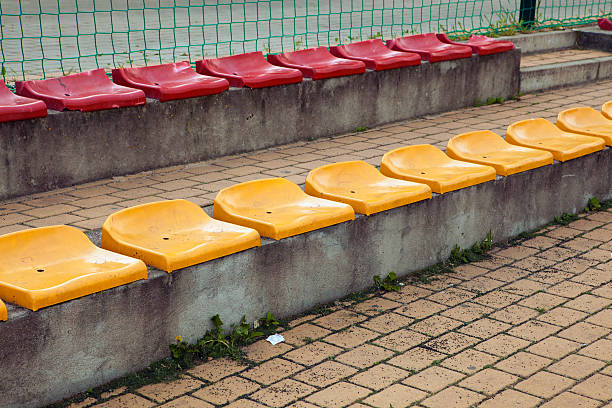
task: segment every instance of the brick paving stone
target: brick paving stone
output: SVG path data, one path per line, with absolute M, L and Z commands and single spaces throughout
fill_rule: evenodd
M 446 309 L 446 307 L 437 303 L 422 299 L 420 299 L 399 308 L 395 312 L 417 319 L 422 319 L 432 315 Z
M 609 241 L 610 239 L 610 230 L 609 230 L 605 228 L 599 228 L 594 230 L 593 230 L 583 235 L 583 238 L 600 241 L 605 242 Z
M 600 297 L 594 296 L 590 294 L 584 294 L 564 304 L 564 306 L 574 309 L 589 313 L 593 313 L 598 311 L 612 304 L 612 300 Z
M 511 305 L 491 314 L 490 317 L 513 325 L 517 325 L 539 315 L 539 313 L 533 309 L 517 305 Z
M 275 407 L 282 407 L 299 399 L 316 391 L 316 388 L 290 379 L 285 379 L 270 386 L 256 392 L 249 397 L 268 406 Z
M 582 343 L 590 343 L 599 338 L 604 336 L 610 332 L 610 330 L 605 328 L 588 323 L 584 322 L 579 322 L 562 331 L 557 334 L 557 336 L 565 338 L 576 341 Z
M 459 333 L 451 332 L 435 338 L 424 344 L 428 347 L 440 352 L 451 354 L 456 353 L 479 342 L 480 340 L 474 337 Z
M 476 293 L 485 293 L 493 290 L 503 285 L 505 283 L 485 276 L 480 276 L 464 282 L 460 284 L 460 288 L 463 288 Z
M 421 404 L 429 408 L 467 408 L 476 404 L 486 398 L 482 395 L 472 391 L 454 386 L 452 386 L 424 400 Z
M 330 408 L 342 407 L 348 405 L 353 402 L 364 397 L 370 393 L 368 389 L 352 384 L 344 382 L 340 382 L 324 389 L 307 397 L 306 401 L 310 402 L 323 407 Z
M 96 406 L 96 408 L 122 408 L 126 407 L 135 408 L 144 408 L 156 406 L 153 402 L 141 397 L 134 394 L 125 394 L 118 397 L 114 398 Z
M 601 326 L 612 329 L 612 309 L 605 309 L 587 318 L 585 322 Z
M 562 338 L 551 336 L 527 348 L 526 351 L 549 358 L 555 359 L 559 359 L 583 346 L 582 344 Z
M 248 346 L 243 349 L 246 357 L 251 360 L 257 362 L 261 362 L 277 356 L 286 352 L 293 349 L 291 346 L 285 343 L 281 343 L 274 345 L 264 340 L 260 340 Z
M 529 279 L 549 284 L 555 284 L 574 277 L 574 274 L 566 271 L 562 271 L 555 269 L 546 269 L 529 274 Z
M 612 283 L 608 283 L 608 284 L 602 286 L 598 288 L 590 292 L 595 295 L 600 296 L 607 298 L 612 299 Z
M 462 324 L 462 322 L 446 317 L 439 315 L 435 315 L 419 321 L 411 325 L 409 329 L 420 332 L 429 336 L 438 336 L 449 331 L 454 329 Z
M 324 387 L 334 383 L 358 372 L 358 370 L 352 367 L 333 361 L 326 361 L 307 370 L 301 372 L 293 377 L 296 380 L 318 387 Z
M 531 272 L 536 272 L 540 270 L 545 269 L 557 263 L 554 261 L 536 256 L 531 256 L 521 260 L 517 262 L 513 263 L 513 267 L 523 270 Z
M 548 323 L 563 327 L 567 327 L 571 325 L 579 320 L 583 319 L 589 315 L 586 313 L 564 307 L 558 307 L 544 313 L 540 314 L 536 319 Z
M 352 308 L 355 311 L 366 315 L 371 316 L 377 315 L 391 309 L 398 308 L 401 304 L 397 302 L 381 297 L 375 297 L 359 303 Z
M 331 357 L 333 357 L 343 351 L 342 348 L 318 341 L 303 346 L 285 354 L 283 357 L 298 363 L 309 366 L 315 364 Z
M 549 324 L 548 323 L 536 320 L 530 320 L 507 331 L 508 334 L 528 340 L 533 341 L 538 341 L 556 332 L 562 328 Z
M 370 389 L 379 390 L 383 388 L 388 387 L 392 384 L 407 377 L 409 372 L 394 366 L 386 364 L 380 364 L 357 374 L 350 378 L 349 381 L 353 383 Z
M 594 359 L 576 354 L 572 354 L 553 364 L 547 368 L 547 370 L 564 376 L 578 380 L 582 379 L 605 366 L 604 362 Z
M 307 343 L 307 339 L 315 340 L 327 335 L 332 332 L 319 326 L 317 326 L 307 323 L 295 327 L 289 330 L 284 331 L 282 334 L 286 342 L 292 345 L 297 346 L 301 346 Z
M 442 353 L 421 347 L 415 347 L 389 360 L 388 363 L 408 370 L 417 371 L 429 366 L 435 361 L 446 357 L 446 355 Z
M 137 393 L 157 402 L 164 402 L 180 395 L 197 389 L 202 387 L 204 383 L 191 377 L 186 377 L 167 383 L 150 384 L 136 390 Z
M 569 392 L 564 392 L 541 406 L 541 408 L 566 408 L 570 407 L 575 408 L 594 408 L 600 406 L 600 402 L 592 399 Z
M 556 269 L 568 272 L 575 274 L 578 274 L 583 272 L 589 268 L 597 264 L 599 262 L 592 260 L 577 258 L 571 258 L 554 266 Z
M 73 403 L 67 406 L 66 408 L 83 408 L 88 407 L 97 402 L 97 400 L 93 398 L 89 397 L 81 401 Z
M 497 363 L 495 367 L 506 372 L 524 377 L 528 376 L 548 365 L 552 362 L 552 360 L 529 353 L 523 352 L 519 352 Z
M 198 390 L 192 393 L 193 396 L 211 403 L 215 405 L 219 405 L 228 403 L 244 395 L 249 394 L 259 389 L 259 385 L 253 382 L 236 376 L 232 376 Z
M 539 398 L 514 390 L 506 390 L 501 393 L 496 395 L 495 397 L 486 401 L 479 405 L 479 408 L 507 408 L 511 407 L 530 408 L 537 407 L 542 400 Z
M 441 315 L 465 322 L 463 323 L 470 322 L 486 315 L 494 311 L 494 309 L 487 306 L 482 305 L 475 303 L 470 302 L 466 302 L 458 305 L 450 309 L 441 312 Z
M 369 397 L 364 400 L 364 402 L 374 407 L 381 408 L 387 408 L 391 407 L 398 408 L 404 408 L 419 400 L 423 399 L 427 395 L 425 392 L 417 390 L 413 388 L 405 386 L 401 384 L 395 384 Z
M 551 293 L 552 294 L 570 298 L 574 298 L 586 292 L 590 291 L 593 288 L 590 286 L 575 282 L 570 281 L 566 281 L 557 284 L 547 289 L 547 293 Z
M 495 336 L 497 334 L 507 330 L 512 326 L 508 324 L 498 321 L 487 318 L 482 318 L 484 319 L 477 320 L 459 329 L 458 331 L 465 334 L 480 338 L 485 339 Z
M 529 275 L 529 271 L 522 269 L 516 268 L 512 266 L 506 266 L 494 270 L 486 274 L 486 276 L 500 281 L 507 282 L 511 282 L 526 276 Z
M 298 401 L 286 407 L 291 408 L 316 408 L 318 407 L 314 405 L 303 401 Z M 361 407 L 354 407 L 357 408 L 363 408 Z
M 559 240 L 544 236 L 537 236 L 523 242 L 522 245 L 534 248 L 541 249 L 539 250 L 547 249 L 558 244 L 560 242 Z
M 413 319 L 407 317 L 396 313 L 387 312 L 387 313 L 381 315 L 373 318 L 371 318 L 364 322 L 360 323 L 361 326 L 376 331 L 380 333 L 389 333 L 391 332 L 407 326 L 413 322 Z
M 265 408 L 265 406 L 257 403 L 251 400 L 245 399 L 239 399 L 225 406 L 225 408 Z
M 183 396 L 159 406 L 161 408 L 214 408 L 214 406 L 202 400 L 188 396 Z M 245 408 L 259 408 L 255 405 L 237 405 L 231 404 L 227 406 L 229 407 L 237 408 L 241 406 Z
M 595 374 L 572 388 L 571 391 L 578 394 L 591 398 L 604 401 L 612 399 L 612 377 L 599 374 Z
M 430 337 L 424 334 L 409 330 L 402 329 L 380 338 L 372 342 L 375 344 L 398 352 L 402 352 L 408 349 L 428 341 Z
M 242 372 L 241 376 L 254 381 L 261 383 L 265 385 L 269 385 L 279 380 L 287 377 L 303 369 L 303 366 L 280 358 L 274 358 L 263 363 L 249 370 Z
M 335 330 L 339 330 L 349 326 L 360 322 L 366 319 L 366 317 L 362 315 L 346 310 L 340 310 L 319 318 L 313 321 L 316 324 L 328 329 Z
M 534 293 L 545 289 L 548 285 L 535 281 L 528 279 L 521 279 L 507 285 L 502 288 L 503 290 L 517 295 L 524 296 L 528 296 Z
M 520 305 L 533 308 L 543 308 L 548 310 L 566 301 L 566 299 L 562 297 L 542 292 L 534 294 L 531 296 L 524 299 L 519 302 Z
M 518 383 L 514 386 L 515 389 L 540 397 L 547 399 L 551 398 L 574 385 L 575 381 L 559 375 L 543 371 L 537 373 L 525 380 Z
M 516 260 L 522 259 L 532 255 L 540 251 L 538 249 L 520 245 L 518 246 L 510 247 L 501 251 L 497 252 L 498 257 L 499 256 L 505 257 Z
M 519 377 L 497 370 L 491 368 L 487 368 L 461 381 L 458 385 L 489 396 L 494 395 L 501 390 L 514 383 L 519 380 Z
M 599 269 L 588 269 L 579 275 L 573 277 L 572 280 L 577 282 L 584 283 L 590 285 L 596 286 L 600 286 L 612 280 L 612 273 L 604 273 Z
M 521 296 L 508 293 L 501 291 L 495 291 L 490 293 L 483 295 L 473 299 L 473 302 L 496 309 L 505 307 L 518 301 L 524 299 Z
M 431 295 L 433 292 L 425 288 L 413 285 L 404 285 L 406 286 L 401 286 L 399 291 L 395 292 L 389 292 L 383 295 L 383 297 L 397 302 L 404 303 L 410 303 L 421 298 Z
M 451 357 L 444 359 L 441 364 L 442 366 L 467 374 L 472 374 L 483 368 L 492 364 L 498 360 L 498 357 L 479 351 L 472 349 L 467 349 Z
M 530 342 L 526 340 L 505 334 L 499 334 L 475 346 L 475 349 L 501 357 L 507 356 L 530 345 Z
M 354 348 L 362 344 L 379 336 L 380 334 L 360 327 L 350 327 L 345 330 L 337 332 L 328 336 L 323 339 L 325 342 L 330 343 L 343 348 Z
M 434 294 L 428 297 L 428 299 L 441 304 L 449 306 L 455 306 L 459 304 L 474 298 L 476 294 L 472 292 L 458 288 L 448 288 Z
M 584 348 L 579 351 L 579 354 L 594 358 L 599 360 L 608 361 L 606 362 L 612 361 L 612 340 L 606 339 L 600 339 Z
M 351 350 L 336 357 L 335 360 L 346 364 L 360 368 L 365 368 L 373 365 L 392 356 L 394 353 L 383 348 L 368 344 L 365 344 Z
M 432 366 L 416 374 L 411 376 L 402 381 L 403 384 L 429 392 L 436 392 L 446 387 L 459 381 L 465 377 L 464 374 L 438 366 Z
M 460 265 L 454 268 L 454 275 L 452 275 L 461 279 L 471 279 L 477 276 L 479 276 L 487 273 L 489 271 L 485 268 L 479 267 L 473 264 L 463 264 L 465 265 Z

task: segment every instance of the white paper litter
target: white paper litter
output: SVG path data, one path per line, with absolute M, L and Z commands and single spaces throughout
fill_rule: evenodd
M 282 335 L 278 334 L 273 334 L 275 335 L 270 335 L 266 340 L 272 344 L 272 345 L 276 345 L 277 344 L 285 341 L 284 337 Z

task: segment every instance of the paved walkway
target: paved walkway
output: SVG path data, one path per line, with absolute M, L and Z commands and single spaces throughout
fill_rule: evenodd
M 463 132 L 485 129 L 504 135 L 508 125 L 517 121 L 539 116 L 554 121 L 559 111 L 571 107 L 585 105 L 600 109 L 601 105 L 612 98 L 612 80 L 555 91 L 521 96 L 521 100 L 465 109 L 389 125 L 363 132 L 299 143 L 182 166 L 171 167 L 124 177 L 117 177 L 0 202 L 0 234 L 31 228 L 59 224 L 65 224 L 88 230 L 100 228 L 108 215 L 120 209 L 139 204 L 166 199 L 186 198 L 203 206 L 212 204 L 218 190 L 236 183 L 267 177 L 283 177 L 302 185 L 309 171 L 324 164 L 346 160 L 362 159 L 374 165 L 380 165 L 382 154 L 400 146 L 428 143 L 444 149 L 449 138 Z
M 283 332 L 286 342 L 273 346 L 262 340 L 246 348 L 247 363 L 224 359 L 212 360 L 187 371 L 182 378 L 171 383 L 149 385 L 130 393 L 121 388 L 105 396 L 121 393 L 95 407 L 201 407 L 226 406 L 232 408 L 292 407 L 297 408 L 336 407 L 364 407 L 399 408 L 412 405 L 431 408 L 473 407 L 493 408 L 526 407 L 565 408 L 612 407 L 612 209 L 584 216 L 567 226 L 548 227 L 516 246 L 493 250 L 489 260 L 456 267 L 456 273 L 445 275 L 428 284 L 408 283 L 397 293 L 378 293 L 359 303 L 339 303 L 328 315 L 308 315 L 291 322 L 292 329 Z M 98 402 L 91 397 L 77 408 Z

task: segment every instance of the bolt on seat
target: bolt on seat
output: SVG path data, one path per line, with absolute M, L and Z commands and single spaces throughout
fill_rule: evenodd
M 29 119 L 43 117 L 47 117 L 47 107 L 43 101 L 26 97 L 16 95 L 8 89 L 4 81 L 0 81 L 0 122 L 4 122 Z
M 605 149 L 605 144 L 603 140 L 599 138 L 562 131 L 552 123 L 542 118 L 535 118 L 522 121 L 512 124 L 508 127 L 506 135 L 506 141 L 512 144 L 531 148 L 549 151 L 553 154 L 554 159 L 562 162 L 586 155 L 598 151 Z
M 487 55 L 504 52 L 514 49 L 515 45 L 510 41 L 501 41 L 482 35 L 471 35 L 467 42 L 459 42 L 451 40 L 445 33 L 438 33 L 436 35 L 438 39 L 444 43 L 455 45 L 466 46 L 471 47 L 473 52 L 479 55 Z
M 298 83 L 302 81 L 302 74 L 299 70 L 272 65 L 265 59 L 261 51 L 256 51 L 247 53 L 213 59 L 209 59 L 196 61 L 196 69 L 198 73 L 227 79 L 232 87 L 243 87 L 258 88 Z
M 562 111 L 558 115 L 556 125 L 561 129 L 570 132 L 582 134 L 595 137 L 603 138 L 607 146 L 612 146 L 612 120 L 607 118 L 601 113 L 590 107 L 578 107 Z
M 326 47 L 321 46 L 319 47 L 277 54 L 267 54 L 267 60 L 274 65 L 301 70 L 303 76 L 316 80 L 364 73 L 366 68 L 365 63 L 350 59 L 339 58 L 331 54 Z
M 447 142 L 447 153 L 451 158 L 494 167 L 498 175 L 507 176 L 553 163 L 553 156 L 550 152 L 523 147 L 510 144 L 501 137 L 493 132 L 485 130 L 464 133 L 453 137 Z
M 103 69 L 93 70 L 51 79 L 24 81 L 19 81 L 15 83 L 17 94 L 31 98 L 43 100 L 48 108 L 60 111 L 67 110 L 92 111 L 142 105 L 146 102 L 145 93 L 141 90 L 130 88 L 115 84 L 107 77 Z
M 411 52 L 419 54 L 421 58 L 432 63 L 442 61 L 464 58 L 468 58 L 472 56 L 472 48 L 466 45 L 457 45 L 444 43 L 437 38 L 435 33 L 426 33 L 417 35 L 407 36 L 389 40 L 386 43 L 387 47 L 393 50 L 407 52 Z
M 194 265 L 260 245 L 260 236 L 256 230 L 212 219 L 200 206 L 186 200 L 170 200 L 151 203 L 128 208 L 111 214 L 104 223 L 102 230 L 102 247 L 111 251 L 140 259 L 147 264 L 168 272 Z
M 226 79 L 199 74 L 192 69 L 189 61 L 143 67 L 112 69 L 112 75 L 114 83 L 144 91 L 147 97 L 157 99 L 162 102 L 172 100 L 196 97 L 215 94 L 225 91 L 229 88 L 229 83 Z
M 0 252 L 3 256 L 0 262 L 0 298 L 6 301 L 35 311 L 45 307 L 143 279 L 147 279 L 148 273 L 146 265 L 139 260 L 98 248 L 79 229 L 62 225 L 15 232 L 0 236 Z
M 439 149 L 431 145 L 421 144 L 394 149 L 384 155 L 381 162 L 381 173 L 389 177 L 426 184 L 435 192 L 441 194 L 489 181 L 496 179 L 495 169 L 489 166 L 480 165 L 451 159 Z
M 238 184 L 221 190 L 217 195 L 214 201 L 214 218 L 256 229 L 261 235 L 278 240 L 354 219 L 354 212 L 352 207 L 346 204 L 318 198 L 307 195 L 295 184 L 283 178 L 268 178 Z
M 367 69 L 378 71 L 409 66 L 421 65 L 421 56 L 415 53 L 389 50 L 380 39 L 372 39 L 359 42 L 338 46 L 330 46 L 330 52 L 337 57 L 361 61 L 365 63 Z
M 349 161 L 326 165 L 313 169 L 307 176 L 305 187 L 305 192 L 310 195 L 334 201 L 342 202 L 351 205 L 356 212 L 368 215 L 406 205 L 414 202 L 432 198 L 432 194 L 429 186 L 408 181 L 400 180 L 384 176 L 373 166 L 363 161 Z
M 601 111 L 604 116 L 608 119 L 612 120 L 612 101 L 608 101 L 602 105 Z

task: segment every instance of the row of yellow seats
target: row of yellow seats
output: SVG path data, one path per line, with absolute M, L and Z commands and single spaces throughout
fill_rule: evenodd
M 604 149 L 606 143 L 612 146 L 612 122 L 588 107 L 561 112 L 558 119 L 558 127 L 543 119 L 526 120 L 509 126 L 505 140 L 491 131 L 468 132 L 451 138 L 447 145 L 447 154 L 430 145 L 409 146 L 393 150 L 383 156 L 380 172 L 373 166 L 361 161 L 342 162 L 319 167 L 308 173 L 304 192 L 295 184 L 281 178 L 264 179 L 243 183 L 221 190 L 215 198 L 213 220 L 196 204 L 183 200 L 162 201 L 129 208 L 110 215 L 104 224 L 102 232 L 102 249 L 95 246 L 81 231 L 67 226 L 54 226 L 12 233 L 0 237 L 0 253 L 4 254 L 0 269 L 0 299 L 34 310 L 148 277 L 146 264 L 169 272 L 260 245 L 260 236 L 280 239 L 354 219 L 354 211 L 367 215 L 431 198 L 432 191 L 440 194 L 495 179 L 497 175 L 506 176 L 553 163 L 553 158 L 564 161 Z M 0 301 L 0 319 L 7 319 L 5 305 Z M 560 128 L 582 133 L 567 133 Z M 592 119 L 593 112 L 602 118 Z M 603 106 L 612 108 L 612 102 Z

